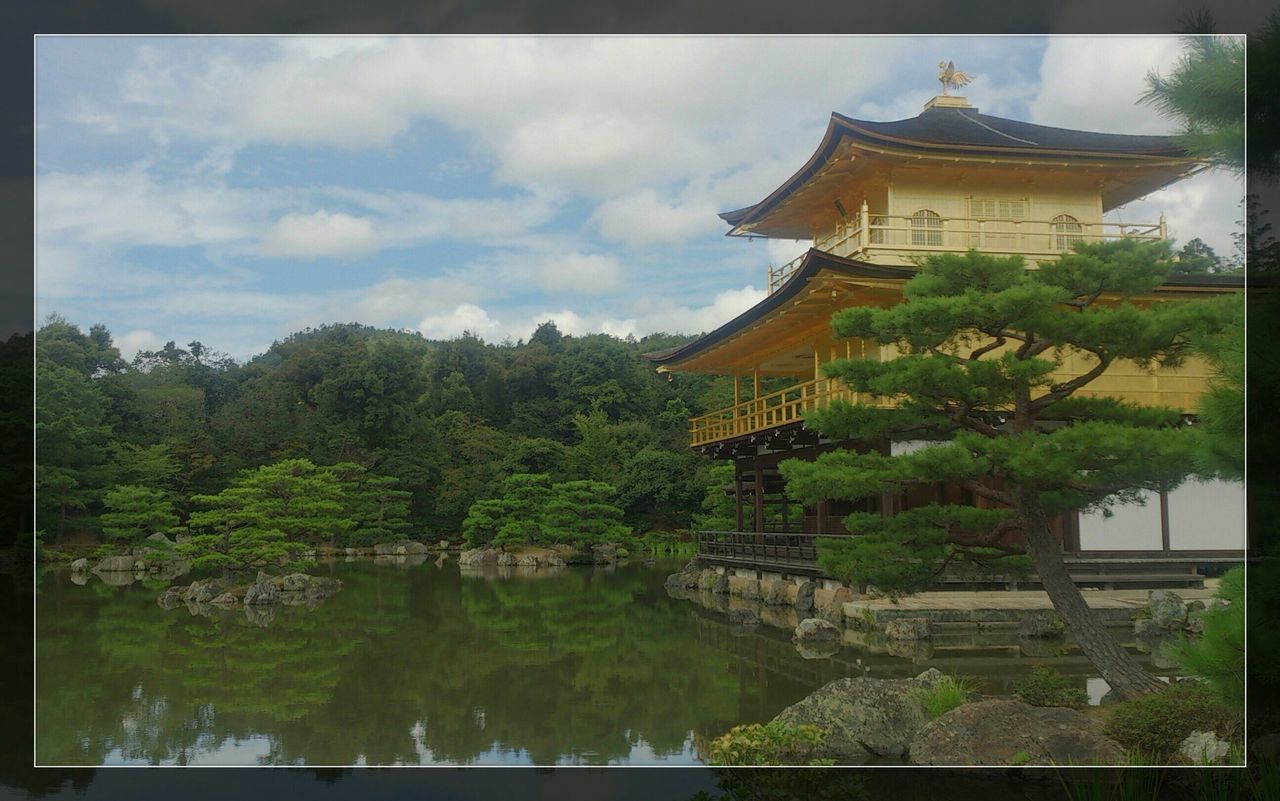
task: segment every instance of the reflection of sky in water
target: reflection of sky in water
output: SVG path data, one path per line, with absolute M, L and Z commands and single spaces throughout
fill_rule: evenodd
M 194 752 L 188 752 L 185 764 L 193 766 L 261 765 L 271 754 L 271 737 L 263 735 L 255 735 L 242 739 L 227 739 L 220 743 L 199 746 Z M 695 750 L 693 733 L 691 733 L 678 753 L 659 755 L 643 740 L 638 741 L 625 759 L 610 759 L 609 765 L 691 765 L 699 763 Z M 474 762 L 467 764 L 492 765 L 532 766 L 536 764 L 529 752 L 523 749 L 504 748 L 495 744 L 492 748 L 481 753 Z M 456 761 L 437 761 L 431 750 L 421 745 L 425 731 L 420 721 L 412 730 L 420 766 L 457 765 Z M 109 766 L 149 765 L 148 760 L 126 758 L 121 749 L 115 749 L 106 755 L 103 764 Z M 588 765 L 596 755 L 590 751 L 559 758 L 555 764 L 559 766 Z M 161 766 L 178 764 L 177 758 L 160 761 Z M 354 763 L 358 766 L 366 765 L 365 757 L 361 754 Z

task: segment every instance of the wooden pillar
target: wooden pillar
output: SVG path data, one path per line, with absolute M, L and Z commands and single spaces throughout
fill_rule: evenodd
M 759 408 L 758 403 L 761 393 L 761 380 L 760 369 L 757 367 L 753 369 L 753 400 L 757 402 L 757 408 Z
M 1161 520 L 1162 551 L 1166 552 L 1170 551 L 1170 537 L 1169 514 L 1167 494 L 1162 491 L 1159 495 L 1159 501 Z
M 739 421 L 740 412 L 739 407 L 741 403 L 741 376 L 735 373 L 733 377 L 733 386 L 734 396 L 732 416 L 732 430 L 735 435 L 740 434 L 742 431 Z
M 758 533 L 764 532 L 764 485 L 762 471 L 759 465 L 759 461 L 758 456 L 753 458 L 753 465 L 755 472 L 755 497 L 754 501 L 755 515 L 755 523 L 754 530 Z
M 734 464 L 735 513 L 735 531 L 742 531 L 744 526 L 743 499 L 743 483 L 736 458 Z

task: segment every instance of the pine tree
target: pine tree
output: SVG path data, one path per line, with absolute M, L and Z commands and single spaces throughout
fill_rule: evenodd
M 352 521 L 351 528 L 342 534 L 337 544 L 343 546 L 362 546 L 402 539 L 411 526 L 408 520 L 411 492 L 398 489 L 399 479 L 393 476 L 378 475 L 355 463 L 345 462 L 324 468 L 339 481 L 345 517 Z
M 178 525 L 179 518 L 174 512 L 170 495 L 162 490 L 140 485 L 119 485 L 107 491 L 104 502 L 108 511 L 100 516 L 103 533 L 109 538 L 127 543 L 135 543 L 154 533 L 166 533 Z
M 627 540 L 632 530 L 622 522 L 623 510 L 611 503 L 617 491 L 612 485 L 604 482 L 581 480 L 555 484 L 552 489 L 552 499 L 547 506 L 543 525 L 545 541 L 552 543 L 567 542 L 581 550 L 592 545 Z
M 1049 521 L 1058 513 L 1137 501 L 1143 491 L 1172 489 L 1192 471 L 1202 437 L 1171 409 L 1141 408 L 1106 398 L 1083 398 L 1078 394 L 1120 359 L 1145 367 L 1175 367 L 1189 354 L 1191 338 L 1222 330 L 1231 316 L 1231 301 L 1134 301 L 1159 286 L 1170 270 L 1167 245 L 1124 241 L 1084 245 L 1033 272 L 1017 257 L 999 258 L 977 254 L 931 256 L 904 289 L 905 302 L 889 308 L 858 307 L 839 311 L 832 320 L 835 337 L 863 337 L 898 348 L 902 356 L 887 361 L 839 360 L 825 367 L 826 374 L 874 397 L 897 400 L 896 409 L 839 403 L 811 415 L 808 423 L 832 438 L 935 440 L 940 443 L 897 457 L 847 450 L 821 455 L 814 462 L 787 461 L 780 466 L 791 494 L 813 504 L 827 498 L 861 499 L 947 481 L 970 491 L 986 508 L 933 504 L 890 518 L 855 513 L 845 523 L 858 536 L 823 542 L 820 559 L 835 576 L 892 591 L 916 591 L 949 561 L 1000 558 L 1025 551 L 1070 634 L 1119 695 L 1136 696 L 1164 686 L 1121 647 L 1086 603 L 1067 571 Z M 1062 363 L 1072 354 L 1090 366 L 1083 374 L 1062 379 Z

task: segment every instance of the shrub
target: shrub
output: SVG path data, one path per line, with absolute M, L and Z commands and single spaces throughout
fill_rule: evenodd
M 736 726 L 710 744 L 709 760 L 711 764 L 724 766 L 807 765 L 833 764 L 831 760 L 814 758 L 826 735 L 819 727 L 808 725 L 793 726 L 776 722 L 766 724 L 752 724 Z
M 973 678 L 965 676 L 946 676 L 929 686 L 921 686 L 912 689 L 911 694 L 919 700 L 927 716 L 931 719 L 939 717 L 949 711 L 967 702 L 978 689 L 978 684 Z
M 1217 596 L 1228 601 L 1228 606 L 1214 608 L 1201 612 L 1204 627 L 1202 636 L 1194 639 L 1183 637 L 1166 649 L 1168 654 L 1178 665 L 1184 674 L 1204 680 L 1216 694 L 1221 702 L 1237 708 L 1243 708 L 1245 683 L 1245 614 L 1244 569 L 1237 567 L 1225 573 L 1221 578 Z
M 1242 718 L 1239 712 L 1221 704 L 1212 689 L 1204 683 L 1192 680 L 1177 682 L 1163 691 L 1116 704 L 1104 728 L 1105 732 L 1123 747 L 1137 751 L 1161 764 L 1167 764 L 1179 758 L 1180 744 L 1194 731 L 1212 731 L 1229 742 L 1238 742 L 1242 734 Z
M 1070 686 L 1064 676 L 1047 666 L 1036 665 L 1028 676 L 1014 682 L 1012 687 L 1015 696 L 1027 704 L 1042 707 L 1063 707 L 1078 708 L 1088 705 L 1088 695 L 1085 689 Z

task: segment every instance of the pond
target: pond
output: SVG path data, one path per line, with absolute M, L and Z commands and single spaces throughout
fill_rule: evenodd
M 832 658 L 804 659 L 791 644 L 786 618 L 746 629 L 730 625 L 720 602 L 671 598 L 662 583 L 684 559 L 597 568 L 460 570 L 453 561 L 389 566 L 366 561 L 324 563 L 312 572 L 340 578 L 343 590 L 316 608 L 279 607 L 273 617 L 250 619 L 241 607 L 201 614 L 159 607 L 155 599 L 168 582 L 152 581 L 112 587 L 95 579 L 78 586 L 66 571 L 45 571 L 37 583 L 36 756 L 39 765 L 196 764 L 347 766 L 405 764 L 605 765 L 702 764 L 708 741 L 740 723 L 765 722 L 813 690 L 841 676 L 907 677 L 931 667 L 978 677 L 987 693 L 1006 693 L 1011 682 L 1041 662 L 1056 667 L 1097 699 L 1106 687 L 1078 651 L 1002 633 L 940 635 L 927 650 L 895 654 L 872 642 L 849 641 Z

